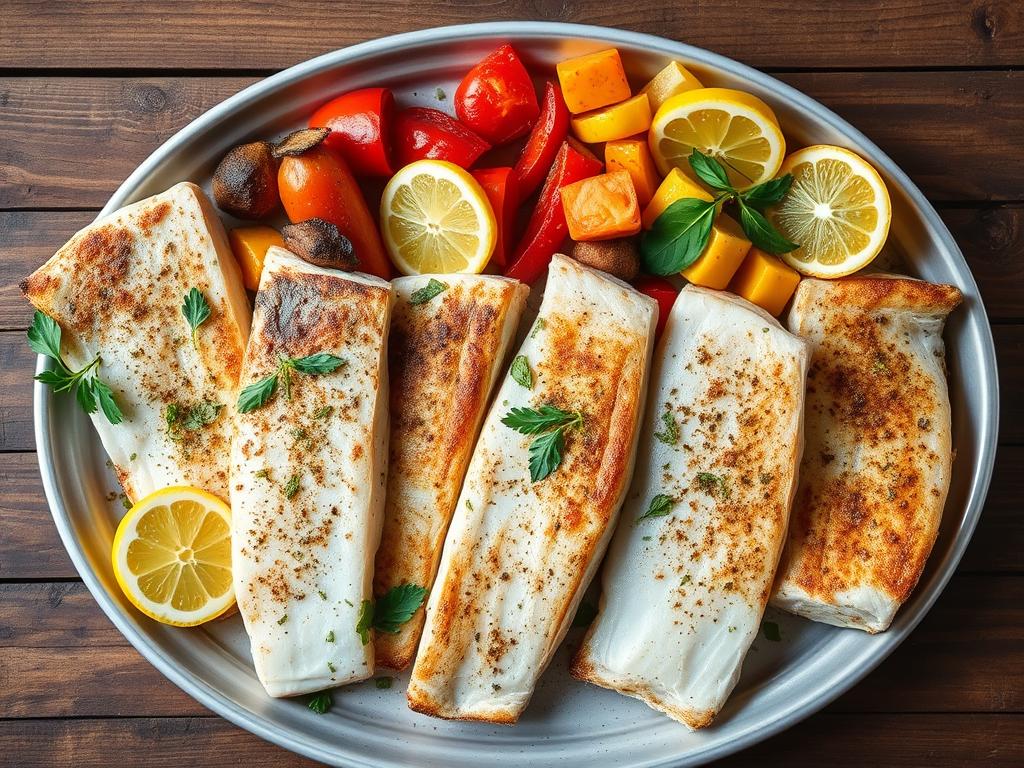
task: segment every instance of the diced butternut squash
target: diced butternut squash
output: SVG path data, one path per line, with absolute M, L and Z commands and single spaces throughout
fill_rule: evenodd
M 712 195 L 678 168 L 673 168 L 663 180 L 643 212 L 642 219 L 642 224 L 645 229 L 651 228 L 656 220 L 670 204 L 684 198 L 695 198 L 707 201 L 714 200 Z
M 634 235 L 640 231 L 640 212 L 635 189 L 627 171 L 616 171 L 584 179 L 561 188 L 560 192 L 570 236 L 577 241 L 593 241 Z
M 742 263 L 752 244 L 745 236 L 737 222 L 728 216 L 720 215 L 713 226 L 708 244 L 699 258 L 689 267 L 682 271 L 682 275 L 692 283 L 709 288 L 722 290 L 726 287 Z
M 612 141 L 647 132 L 652 123 L 652 114 L 647 96 L 641 94 L 616 104 L 572 117 L 571 122 L 575 134 L 582 141 L 593 144 Z
M 626 100 L 632 95 L 624 70 L 619 53 L 616 49 L 608 49 L 568 60 L 558 63 L 556 68 L 564 99 L 569 110 L 574 114 L 578 114 Z
M 639 206 L 644 207 L 649 203 L 661 182 L 649 150 L 647 141 L 643 139 L 621 139 L 605 143 L 605 163 L 607 171 L 625 170 L 629 174 L 637 194 Z
M 800 281 L 800 274 L 778 259 L 754 246 L 749 252 L 729 284 L 730 291 L 761 307 L 776 317 L 780 315 Z
M 703 88 L 702 83 L 678 61 L 672 61 L 641 89 L 640 93 L 645 93 L 649 98 L 651 110 L 655 113 L 666 100 L 685 91 Z
M 253 291 L 258 290 L 265 257 L 268 249 L 272 246 L 285 247 L 284 240 L 278 231 L 269 226 L 252 226 L 250 227 L 240 227 L 229 231 L 229 239 L 232 250 L 241 270 L 244 284 L 247 289 Z

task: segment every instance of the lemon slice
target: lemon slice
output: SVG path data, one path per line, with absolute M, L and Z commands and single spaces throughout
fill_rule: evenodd
M 890 199 L 884 183 L 875 169 L 861 157 L 843 148 L 825 145 L 816 145 L 796 151 L 785 159 L 780 172 L 793 174 L 793 184 L 782 201 L 767 212 L 768 217 L 785 237 L 801 246 L 797 249 L 780 256 L 786 263 L 806 275 L 830 278 L 851 274 L 869 264 L 883 247 L 888 234 L 891 216 Z
M 777 120 L 770 107 L 752 94 L 726 88 L 700 88 L 681 93 L 669 99 L 658 109 L 649 132 L 649 144 L 656 164 L 663 177 L 675 166 L 694 177 L 688 160 L 693 148 L 717 158 L 725 168 L 733 186 L 742 190 L 773 178 L 777 173 L 785 154 L 785 141 Z
M 213 494 L 195 488 L 182 486 L 167 488 L 154 492 L 134 505 L 120 522 L 113 542 L 112 561 L 115 578 L 127 597 L 141 612 L 162 623 L 180 626 L 193 626 L 215 619 L 235 604 L 231 567 L 230 508 Z
M 497 227 L 494 214 L 485 192 L 472 175 L 454 163 L 427 159 L 414 162 L 400 169 L 385 187 L 381 202 L 381 227 L 385 243 L 394 264 L 405 275 L 455 273 L 481 273 L 486 266 L 495 247 Z

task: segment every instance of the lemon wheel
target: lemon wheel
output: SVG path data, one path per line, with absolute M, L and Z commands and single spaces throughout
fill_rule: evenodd
M 776 175 L 785 155 L 785 141 L 775 114 L 767 104 L 752 94 L 726 88 L 700 88 L 681 93 L 669 99 L 658 109 L 649 132 L 649 143 L 652 155 L 662 175 L 667 175 L 674 166 L 693 176 L 688 160 L 694 148 L 717 159 L 724 166 L 733 186 L 742 190 L 771 179 Z
M 497 227 L 495 217 L 485 192 L 473 176 L 460 167 L 449 162 L 434 160 L 420 160 L 403 167 L 389 182 L 382 196 L 380 213 L 381 227 L 385 243 L 394 264 L 404 274 L 481 273 L 487 265 L 495 246 Z
M 231 566 L 230 509 L 223 501 L 205 491 L 189 487 L 170 487 L 153 493 L 136 503 L 120 522 L 113 542 L 112 563 L 116 579 L 128 599 L 144 614 L 163 623 L 179 626 L 194 626 L 216 618 L 235 604 Z
M 796 151 L 786 158 L 780 172 L 793 174 L 793 184 L 783 200 L 767 212 L 768 217 L 784 236 L 801 247 L 781 256 L 789 265 L 806 275 L 830 278 L 851 274 L 869 264 L 883 247 L 888 234 L 891 217 L 890 199 L 883 180 L 869 163 L 849 150 L 834 146 L 816 145 Z

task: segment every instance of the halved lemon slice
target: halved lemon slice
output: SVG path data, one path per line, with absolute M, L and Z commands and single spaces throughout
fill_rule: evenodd
M 694 178 L 688 159 L 694 148 L 719 160 L 725 168 L 733 186 L 741 190 L 774 178 L 785 156 L 785 141 L 774 113 L 768 105 L 752 94 L 726 88 L 701 88 L 684 92 L 667 100 L 657 111 L 648 135 L 651 151 L 660 172 L 665 176 L 675 166 Z
M 481 273 L 486 266 L 495 246 L 497 229 L 495 217 L 485 192 L 471 174 L 453 163 L 428 159 L 414 162 L 400 169 L 385 187 L 381 202 L 381 227 L 385 243 L 396 267 L 405 275 L 456 273 Z
M 767 212 L 768 217 L 785 237 L 800 245 L 798 249 L 780 256 L 786 263 L 806 275 L 829 278 L 851 274 L 869 264 L 883 247 L 889 230 L 891 215 L 890 199 L 884 183 L 875 169 L 861 157 L 843 148 L 825 145 L 816 145 L 796 151 L 785 159 L 780 172 L 793 174 L 793 184 L 782 201 Z
M 196 488 L 180 486 L 156 491 L 135 504 L 120 522 L 113 542 L 112 561 L 115 577 L 127 597 L 141 612 L 162 623 L 180 626 L 193 626 L 215 619 L 235 604 L 231 567 L 230 510 L 225 503 L 211 494 Z

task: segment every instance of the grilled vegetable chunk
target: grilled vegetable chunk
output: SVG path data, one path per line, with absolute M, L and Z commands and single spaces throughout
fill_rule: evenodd
M 61 324 L 65 361 L 75 370 L 100 355 L 100 376 L 111 388 L 125 420 L 112 426 L 101 412 L 92 415 L 93 423 L 127 495 L 133 502 L 167 485 L 190 485 L 228 499 L 230 415 L 250 323 L 248 300 L 222 224 L 200 188 L 183 182 L 158 195 L 123 208 L 81 230 L 48 261 L 20 285 L 30 303 Z M 191 328 L 181 309 L 186 296 L 195 287 L 210 313 L 197 329 L 193 344 Z
M 364 679 L 373 674 L 374 658 L 368 630 L 358 628 L 364 601 L 370 600 L 374 553 L 380 537 L 386 468 L 387 412 L 386 340 L 392 300 L 390 284 L 370 276 L 329 270 L 303 262 L 282 248 L 269 249 L 256 302 L 253 329 L 245 357 L 235 436 L 231 454 L 232 554 L 236 597 L 250 639 L 256 673 L 270 696 L 290 696 Z M 251 392 L 276 374 L 276 385 L 262 399 Z
M 916 584 L 935 541 L 949 485 L 952 458 L 949 402 L 943 359 L 942 330 L 946 316 L 962 301 L 958 288 L 899 277 L 875 276 L 833 280 L 804 280 L 798 288 L 788 321 L 792 331 L 810 340 L 813 349 L 806 408 L 806 449 L 786 547 L 772 604 L 817 621 L 874 632 L 885 630 Z
M 390 417 L 389 466 L 384 528 L 376 559 L 375 592 L 378 596 L 403 583 L 431 587 L 441 555 L 441 549 L 494 382 L 504 371 L 502 364 L 517 327 L 529 288 L 516 281 L 496 277 L 469 275 L 400 277 L 392 283 L 397 297 L 389 338 Z M 423 624 L 422 609 L 395 634 L 379 633 L 375 641 L 378 664 L 401 670 L 412 662 Z M 442 280 L 448 287 L 431 299 L 414 303 L 430 279 Z
M 632 469 L 657 310 L 654 302 L 613 279 L 557 254 L 550 265 L 548 282 L 537 323 L 524 342 L 509 377 L 504 380 L 481 431 L 451 525 L 427 611 L 426 623 L 408 691 L 411 708 L 438 717 L 515 723 L 565 631 L 607 545 Z M 522 408 L 567 413 L 560 451 L 548 452 L 540 472 L 530 445 L 559 443 L 554 428 L 526 435 L 505 425 L 512 410 Z
M 690 285 L 678 295 L 657 353 L 649 409 L 645 416 L 637 469 L 604 569 L 602 607 L 572 665 L 574 676 L 640 699 L 693 729 L 707 726 L 718 713 L 738 679 L 746 652 L 757 633 L 784 540 L 802 444 L 803 392 L 809 354 L 806 343 L 785 331 L 774 318 L 740 298 Z

